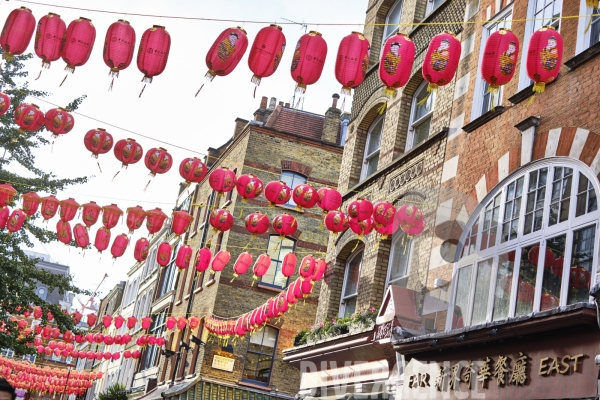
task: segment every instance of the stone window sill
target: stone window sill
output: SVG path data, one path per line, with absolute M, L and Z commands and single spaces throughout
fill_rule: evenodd
M 196 294 L 202 291 L 203 289 L 203 287 L 201 286 L 197 288 L 196 288 L 193 293 L 194 294 Z
M 472 132 L 503 113 L 505 108 L 502 106 L 497 106 L 492 110 L 488 111 L 468 124 L 462 127 L 462 130 L 468 133 Z
M 181 304 L 182 304 L 182 300 L 178 300 L 175 304 L 177 306 Z
M 260 289 L 264 289 L 276 292 L 280 292 L 284 289 L 282 288 L 277 288 L 272 286 L 266 285 L 260 283 L 256 286 Z
M 564 63 L 571 71 L 576 69 L 597 56 L 600 52 L 600 42 L 598 42 L 573 57 L 565 62 Z
M 206 284 L 206 287 L 209 287 L 213 285 L 213 283 L 214 285 L 216 281 L 213 279 L 209 280 Z
M 263 386 L 256 384 L 254 384 L 240 380 L 239 382 L 238 380 L 238 384 L 242 386 L 245 386 L 266 391 L 271 391 L 271 388 L 267 386 Z

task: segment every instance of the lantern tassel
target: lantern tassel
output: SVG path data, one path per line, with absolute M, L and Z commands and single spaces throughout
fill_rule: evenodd
M 351 96 L 351 94 L 352 88 L 347 86 L 342 86 L 341 93 L 341 95 L 346 96 Z
M 386 109 L 387 105 L 387 101 L 385 102 L 378 108 L 378 112 L 380 115 L 383 114 Z
M 114 77 L 113 77 L 110 84 L 109 85 L 108 91 L 112 91 L 114 83 Z
M 200 88 L 198 90 L 195 95 L 196 98 L 204 86 L 204 84 L 202 84 Z
M 341 110 L 342 115 L 344 113 L 345 105 L 346 97 L 344 96 L 342 103 Z
M 97 163 L 98 167 L 101 173 L 102 173 L 102 170 L 100 165 L 98 161 Z
M 205 75 L 205 78 L 211 83 L 216 75 L 215 71 L 211 69 L 209 69 Z
M 4 52 L 2 58 L 7 61 L 10 62 L 14 59 L 14 55 L 12 53 L 8 52 Z
M 236 273 L 235 274 L 234 272 L 233 277 L 230 281 L 230 283 L 234 281 L 239 275 Z
M 294 109 L 294 113 L 299 107 L 299 105 L 302 99 L 301 95 L 300 97 L 299 95 L 298 101 L 297 101 Z
M 494 84 L 490 84 L 488 87 L 488 93 L 492 94 L 491 95 L 491 100 L 490 98 L 491 104 L 491 111 L 495 111 L 495 109 L 494 98 L 498 95 L 499 91 L 499 85 Z
M 421 100 L 416 104 L 420 106 L 424 104 L 430 96 L 432 92 L 436 92 L 438 87 L 438 85 L 433 83 L 429 83 L 427 87 L 427 92 L 428 94 Z
M 139 97 L 140 99 L 144 91 L 147 84 L 145 83 L 139 95 Z
M 111 181 L 111 182 L 114 181 L 114 180 L 120 172 L 120 170 L 118 171 L 117 172 L 113 177 Z
M 36 80 L 40 79 L 42 72 L 42 71 L 41 69 L 38 75 L 37 78 L 34 79 Z
M 305 84 L 299 83 L 298 83 L 295 89 L 295 93 L 297 93 L 301 95 L 304 95 L 306 91 L 307 86 Z
M 68 76 L 68 73 L 61 82 L 59 86 L 59 87 L 63 87 L 62 86 L 66 80 Z
M 75 66 L 68 64 L 67 65 L 64 69 L 69 74 L 73 74 L 75 71 Z
M 257 87 L 256 85 L 253 92 L 253 98 L 257 97 L 256 96 L 256 93 Z

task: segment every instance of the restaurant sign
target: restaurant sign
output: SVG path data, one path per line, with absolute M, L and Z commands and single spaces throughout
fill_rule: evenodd
M 221 356 L 219 355 L 214 355 L 212 364 L 212 368 L 230 372 L 233 372 L 235 359 Z

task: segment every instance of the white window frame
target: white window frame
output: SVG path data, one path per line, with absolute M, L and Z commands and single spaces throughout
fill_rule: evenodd
M 407 235 L 399 228 L 396 233 L 393 234 L 391 242 L 390 254 L 388 262 L 388 267 L 386 277 L 386 282 L 385 287 L 392 285 L 396 282 L 409 277 L 410 276 L 411 266 L 413 247 L 413 240 L 410 240 L 406 237 L 404 246 L 406 246 L 405 250 L 407 259 L 407 265 L 406 270 L 404 275 L 393 280 L 395 281 L 390 281 L 391 278 L 392 264 L 394 262 L 393 255 L 395 251 L 396 246 L 400 246 L 402 238 Z
M 424 80 L 417 88 L 414 93 L 412 100 L 410 111 L 410 115 L 409 130 L 407 137 L 406 146 L 405 151 L 408 151 L 414 147 L 415 147 L 414 141 L 415 127 L 419 125 L 423 122 L 428 118 L 433 119 L 433 114 L 435 110 L 436 96 L 436 91 L 432 91 L 429 95 L 434 97 L 431 111 L 419 119 L 414 121 L 414 111 L 417 104 L 417 96 L 422 90 L 426 90 L 428 82 Z M 430 127 L 429 136 L 431 133 L 431 129 Z
M 579 15 L 588 15 L 588 17 L 584 17 L 580 17 L 578 23 L 578 27 L 576 47 L 576 54 L 578 54 L 590 47 L 591 31 L 592 31 L 591 27 L 586 33 L 585 31 L 589 24 L 592 17 L 589 17 L 593 12 L 593 8 L 587 6 L 586 0 L 580 0 L 580 10 Z
M 380 53 L 382 53 L 386 43 L 389 38 L 393 36 L 396 32 L 399 26 L 393 29 L 390 34 L 386 35 L 386 31 L 388 27 L 387 25 L 391 23 L 395 25 L 399 25 L 402 14 L 403 0 L 396 0 L 394 4 L 390 7 L 386 16 L 385 25 L 383 30 L 381 46 L 381 50 Z M 393 11 L 395 11 L 396 7 L 400 7 L 400 11 L 398 15 L 399 17 L 398 21 L 389 21 Z
M 368 170 L 367 163 L 376 156 L 378 159 L 378 166 L 376 170 L 371 173 L 372 174 L 378 170 L 379 166 L 379 159 L 381 147 L 381 143 L 383 139 L 383 135 L 385 122 L 385 113 L 376 117 L 371 124 L 369 128 L 365 142 L 365 146 L 364 150 L 360 181 L 365 180 L 368 176 Z M 381 121 L 380 141 L 378 148 L 371 153 L 367 154 L 371 139 L 373 130 Z
M 518 89 L 523 90 L 532 84 L 527 74 L 527 59 L 526 55 L 528 54 L 529 39 L 534 32 L 535 21 L 534 16 L 537 1 L 546 1 L 544 0 L 528 0 L 527 18 L 525 28 L 525 38 L 522 42 L 522 47 L 520 50 L 521 58 L 521 62 L 519 76 L 519 82 Z M 560 31 L 561 23 L 562 19 L 558 18 L 558 27 L 557 31 Z M 563 11 L 562 8 L 560 16 L 562 16 Z
M 426 15 L 427 16 L 433 12 L 436 9 L 443 4 L 446 0 L 442 0 L 442 2 L 436 7 L 434 7 L 434 1 L 436 0 L 427 0 Z
M 475 8 L 471 8 L 471 4 L 473 0 L 467 0 L 466 14 L 465 21 L 467 21 L 473 17 L 479 11 L 480 7 L 481 0 L 477 0 L 477 7 Z
M 363 245 L 359 245 L 359 246 L 347 259 L 345 263 L 345 267 L 344 276 L 340 300 L 339 313 L 338 311 L 339 317 L 345 317 L 346 300 L 353 298 L 358 298 L 358 292 L 360 288 L 360 278 L 362 271 L 362 266 L 364 255 L 364 251 L 365 249 Z M 348 279 L 349 267 L 350 264 L 359 254 L 361 259 L 358 270 L 358 275 L 359 277 L 357 285 L 356 293 L 349 296 L 345 296 L 345 292 L 347 284 Z
M 294 190 L 297 185 L 303 184 L 307 184 L 308 180 L 308 177 L 302 174 L 292 170 L 283 169 L 280 176 L 280 180 L 287 183 L 286 180 L 283 179 L 284 175 L 292 175 L 292 185 L 289 185 L 290 190 Z M 291 195 L 288 202 L 284 204 L 286 206 L 295 207 L 296 205 Z
M 482 30 L 478 65 L 482 65 L 485 45 L 494 28 L 501 23 L 501 21 L 508 18 L 512 15 L 513 9 L 512 3 L 501 11 L 483 26 Z M 484 96 L 485 81 L 483 79 L 480 72 L 478 71 L 475 84 L 471 115 L 471 122 L 482 115 L 483 115 L 482 108 Z M 497 96 L 494 96 L 494 104 L 499 105 L 501 104 L 503 93 L 503 87 L 501 85 Z M 511 21 L 509 20 L 506 27 L 510 29 Z
M 515 250 L 515 260 L 520 260 L 521 249 L 533 244 L 539 244 L 541 256 L 538 263 L 542 263 L 547 240 L 566 234 L 564 268 L 568 268 L 572 250 L 572 238 L 575 231 L 595 224 L 594 253 L 591 275 L 591 284 L 595 281 L 595 277 L 598 272 L 597 265 L 600 247 L 600 208 L 576 218 L 577 190 L 580 173 L 584 174 L 596 192 L 597 200 L 600 195 L 600 184 L 593 171 L 584 163 L 561 157 L 555 157 L 538 161 L 518 170 L 505 179 L 486 195 L 466 224 L 459 242 L 463 244 L 475 220 L 479 217 L 479 226 L 477 236 L 477 246 L 474 253 L 461 259 L 462 247 L 457 248 L 452 278 L 453 282 L 446 324 L 446 329 L 451 329 L 457 293 L 457 280 L 460 269 L 471 266 L 470 294 L 467 311 L 464 316 L 464 326 L 469 326 L 472 318 L 474 297 L 478 262 L 493 258 L 486 316 L 486 322 L 492 321 L 495 289 L 498 270 L 498 256 Z M 548 168 L 541 230 L 526 235 L 523 234 L 529 179 L 529 173 L 542 168 Z M 569 210 L 569 218 L 565 221 L 549 226 L 548 221 L 551 202 L 553 167 L 567 167 L 573 169 Z M 505 189 L 520 177 L 524 177 L 517 238 L 501 243 L 503 216 L 506 202 Z M 499 193 L 501 196 L 496 244 L 492 247 L 482 251 L 480 249 L 483 226 L 484 209 Z M 512 280 L 510 305 L 507 317 L 515 317 L 518 280 L 520 265 L 515 261 Z M 538 268 L 537 273 L 532 313 L 540 311 L 544 268 Z M 560 306 L 567 305 L 568 295 L 569 274 L 563 272 L 560 294 Z M 588 301 L 592 301 L 591 296 Z

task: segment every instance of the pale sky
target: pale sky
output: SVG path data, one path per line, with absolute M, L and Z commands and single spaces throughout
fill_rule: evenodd
M 168 215 L 173 207 L 181 177 L 178 172 L 179 163 L 183 158 L 204 153 L 209 146 L 218 147 L 232 136 L 235 118 L 251 119 L 263 96 L 276 97 L 279 101 L 290 102 L 295 86 L 289 72 L 294 46 L 305 30 L 297 25 L 282 25 L 288 43 L 282 62 L 274 75 L 263 80 L 256 93 L 256 100 L 252 96 L 253 86 L 247 60 L 251 44 L 258 30 L 270 23 L 283 23 L 283 18 L 300 22 L 354 24 L 350 26 L 309 25 L 307 29 L 321 32 L 328 45 L 328 54 L 321 79 L 307 89 L 304 110 L 322 114 L 330 107 L 332 93 L 339 93 L 340 85 L 334 77 L 335 57 L 340 40 L 352 31 L 362 31 L 367 0 L 280 0 L 246 1 L 242 0 L 204 1 L 125 1 L 39 0 L 43 3 L 120 12 L 113 14 L 40 5 L 17 0 L 0 3 L 0 21 L 2 25 L 12 9 L 25 6 L 31 9 L 37 21 L 49 12 L 60 14 L 67 25 L 79 16 L 91 19 L 96 28 L 96 39 L 93 51 L 86 65 L 77 68 L 62 87 L 57 87 L 65 76 L 63 60 L 59 58 L 37 81 L 33 80 L 40 71 L 41 60 L 36 57 L 26 64 L 30 88 L 51 92 L 46 101 L 63 106 L 84 93 L 88 96 L 75 116 L 75 127 L 70 133 L 56 141 L 52 152 L 49 146 L 34 151 L 38 167 L 64 178 L 90 176 L 89 183 L 72 187 L 56 196 L 60 199 L 72 197 L 81 204 L 93 200 L 102 205 L 116 203 L 122 210 L 140 204 L 145 210 L 160 206 Z M 112 151 L 99 157 L 102 173 L 82 142 L 86 131 L 99 127 L 106 128 L 116 140 L 131 137 L 140 142 L 145 151 L 153 147 L 165 147 L 174 158 L 173 167 L 167 174 L 154 178 L 147 191 L 142 191 L 149 178 L 143 160 L 123 171 L 111 182 L 120 165 Z M 105 293 L 121 280 L 126 279 L 126 272 L 135 262 L 131 245 L 123 257 L 114 262 L 108 248 L 100 258 L 94 247 L 83 256 L 80 250 L 58 243 L 35 247 L 35 251 L 49 253 L 53 261 L 69 265 L 79 287 L 92 290 L 97 286 L 105 272 L 110 275 L 101 289 Z M 203 78 L 207 70 L 205 62 L 206 52 L 222 30 L 239 24 L 248 32 L 249 48 L 234 72 L 226 77 L 216 77 L 210 84 Z M 165 71 L 146 87 L 142 98 L 138 98 L 143 74 L 138 70 L 136 62 L 137 48 L 143 32 L 153 25 L 164 25 L 171 36 L 171 51 Z M 136 31 L 136 48 L 131 65 L 115 81 L 113 91 L 109 92 L 108 68 L 102 60 L 102 49 L 107 27 L 118 19 L 127 19 Z M 125 15 L 131 13 L 241 20 L 268 21 L 268 23 L 249 23 L 213 22 Z M 180 149 L 129 133 L 125 129 L 192 150 Z M 128 230 L 124 223 L 112 229 L 112 238 Z M 132 243 L 148 233 L 144 226 L 133 235 Z M 47 103 L 30 99 L 44 111 L 55 107 Z M 97 229 L 101 226 L 100 220 L 89 233 L 92 243 Z M 49 222 L 49 229 L 55 230 L 57 216 Z M 206 83 L 198 97 L 193 97 L 202 83 Z M 27 51 L 34 52 L 32 40 Z M 347 100 L 345 110 L 350 111 L 350 104 Z M 92 117 L 107 123 L 97 122 L 87 117 Z M 77 217 L 70 225 L 81 221 Z

